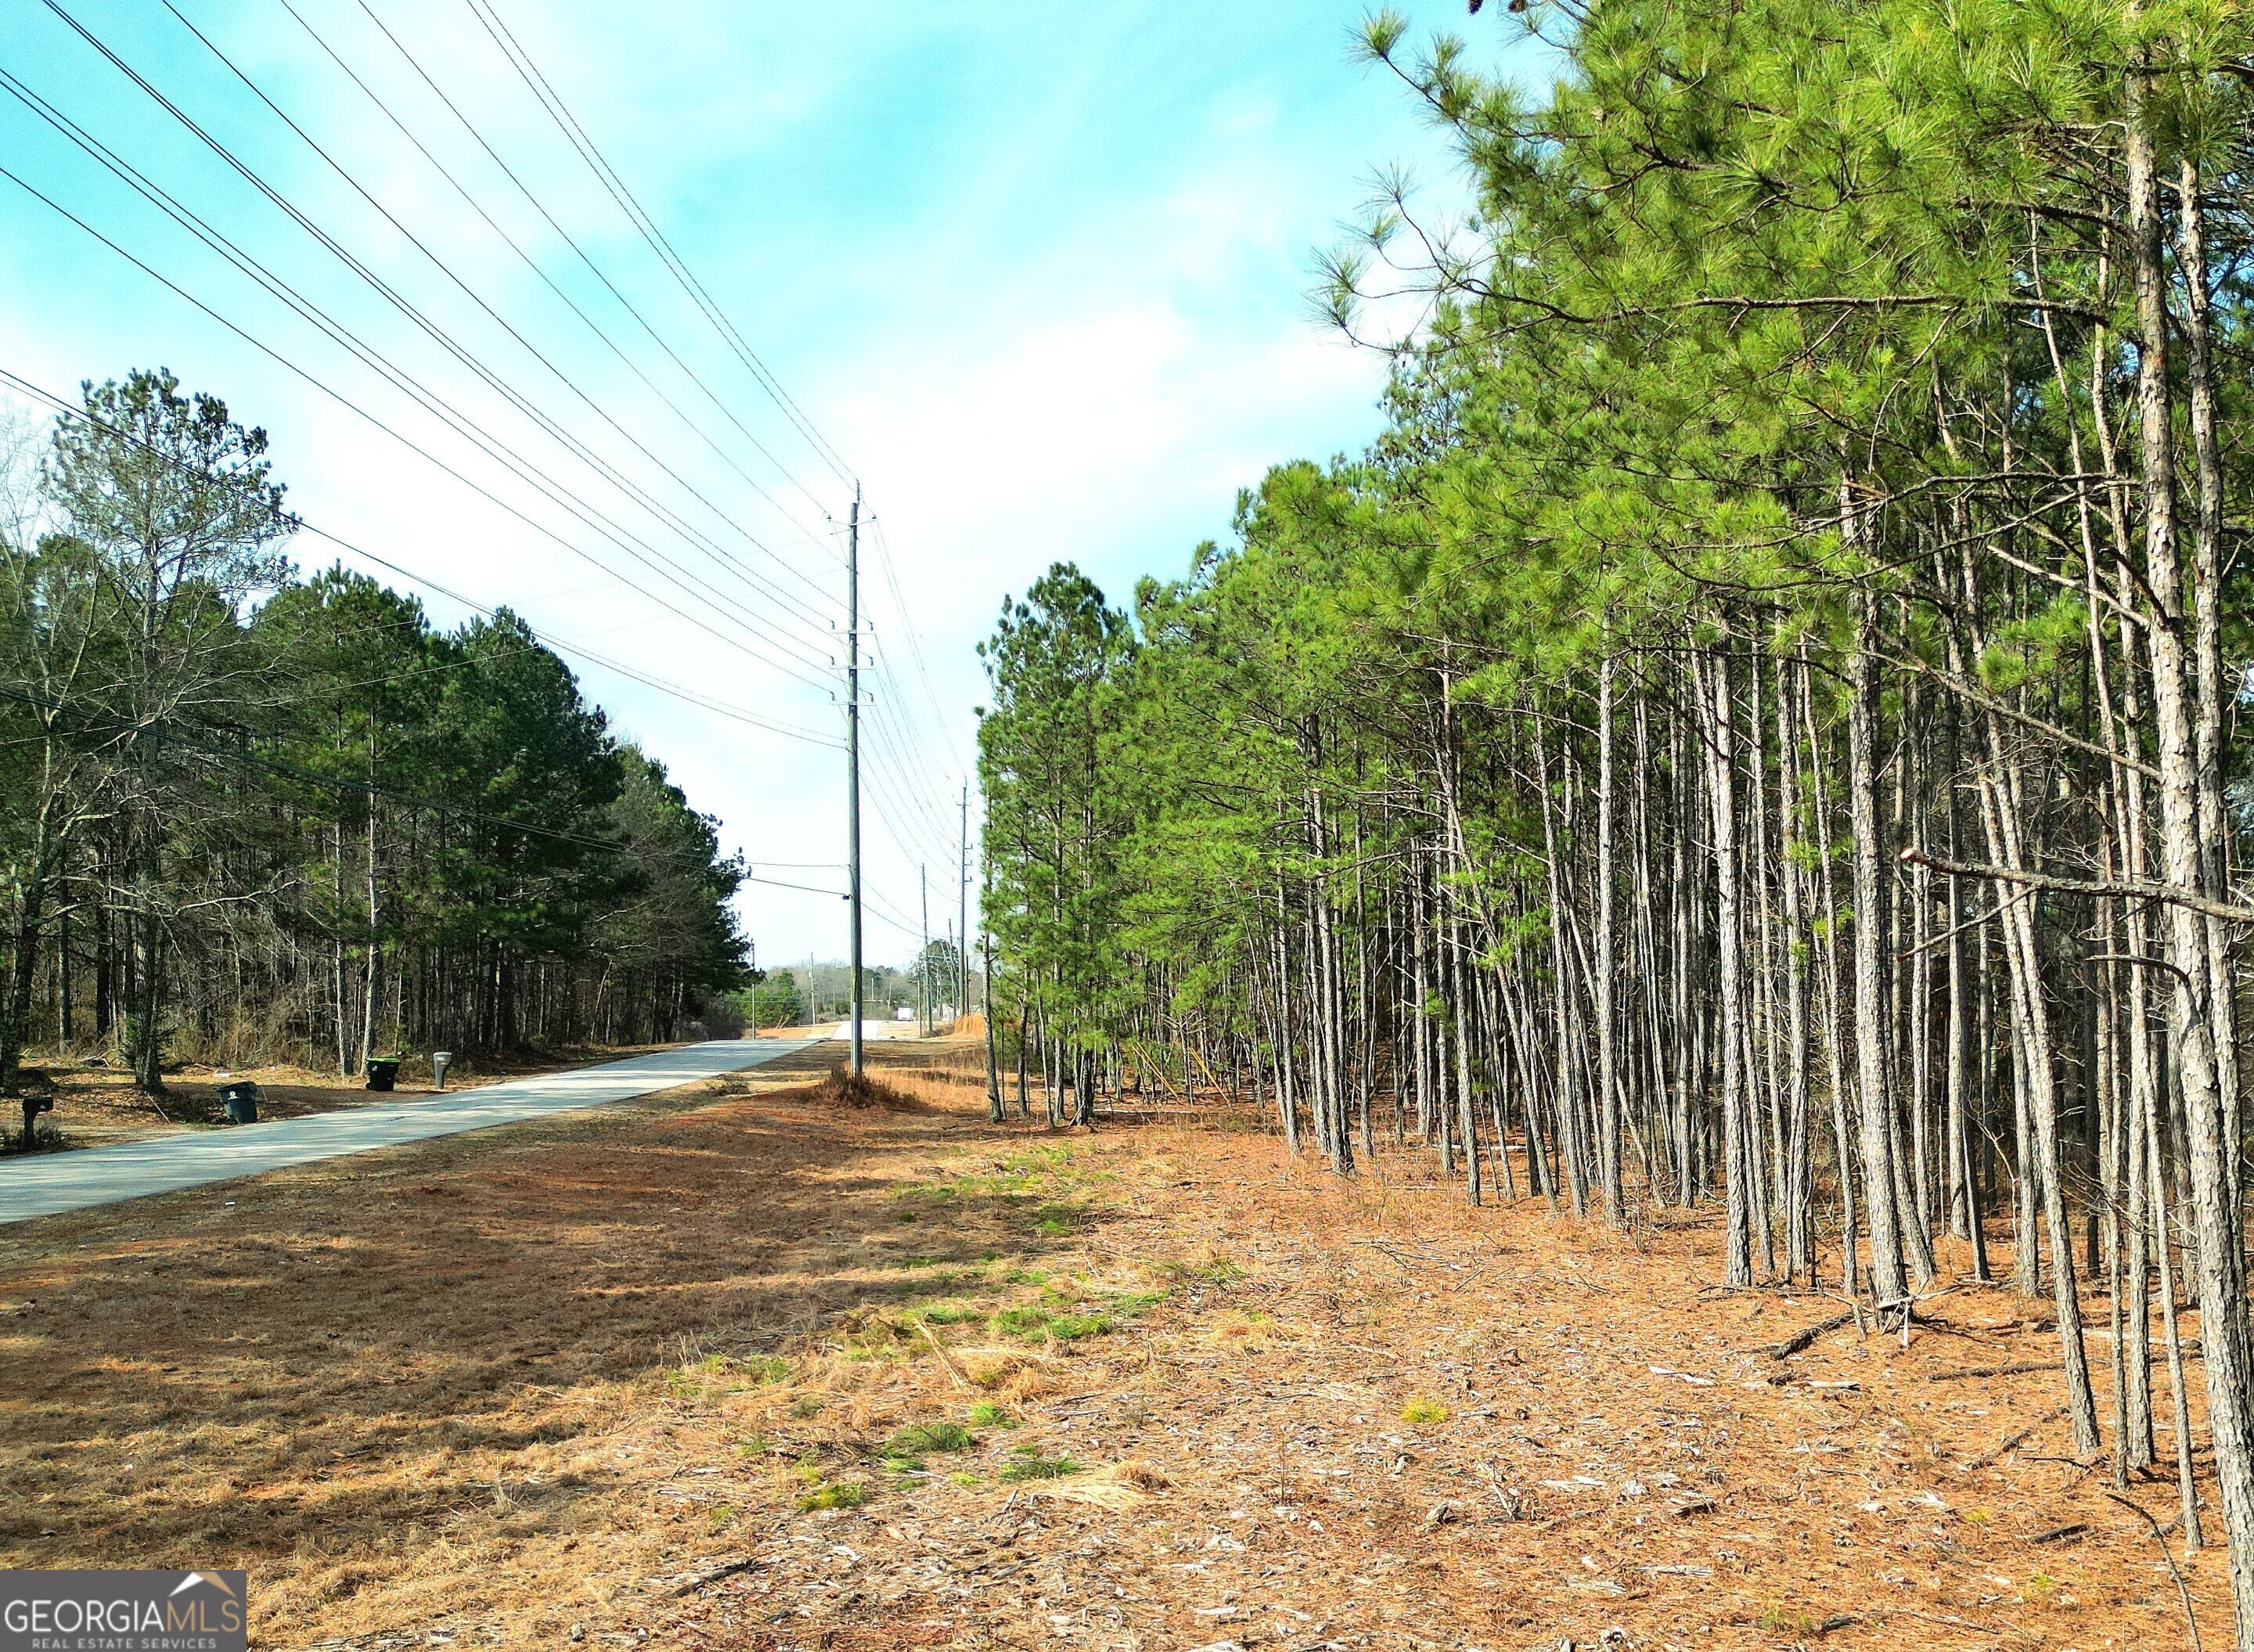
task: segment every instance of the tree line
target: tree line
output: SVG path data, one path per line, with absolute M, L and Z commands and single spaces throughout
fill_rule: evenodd
M 747 947 L 729 904 L 745 873 L 654 759 L 612 734 L 565 665 L 507 609 L 447 631 L 434 626 L 417 600 L 339 566 L 301 578 L 285 554 L 298 526 L 266 455 L 266 436 L 161 370 L 85 388 L 81 405 L 45 424 L 11 413 L 0 441 L 0 1088 L 12 1092 L 27 1047 L 112 1052 L 152 1092 L 178 1059 L 306 1061 L 352 1074 L 375 1055 L 675 1040 L 747 978 Z
M 1538 91 L 1480 72 L 1460 39 L 1417 47 L 1390 12 L 1369 20 L 1362 48 L 1428 110 L 1460 165 L 1471 210 L 1444 225 L 1398 180 L 1326 271 L 1325 309 L 1357 337 L 1403 292 L 1429 307 L 1396 353 L 1384 435 L 1359 458 L 1279 466 L 1242 500 L 1233 540 L 1119 609 L 1069 564 L 1008 602 L 984 653 L 991 688 L 981 732 L 1000 1082 L 1063 1123 L 1124 1092 L 1227 1091 L 1271 1109 L 1284 1138 L 1348 1174 L 1382 1150 L 1430 1153 L 1467 1199 L 1535 1197 L 1615 1225 L 1658 1206 L 1712 1208 L 1729 1285 L 1824 1285 L 1905 1316 L 1946 1268 L 2050 1294 L 2076 1451 L 2178 1482 L 2186 1537 L 2228 1542 L 2243 1648 L 2254 1648 L 2254 1355 L 2246 1286 L 2240 943 L 2254 906 L 2234 868 L 2250 794 L 2236 715 L 2245 696 L 2250 100 L 2254 47 L 2243 11 L 2209 4 L 1602 0 L 1528 12 L 1558 71 Z M 2182 1293 L 2195 1301 L 2213 1480 L 2195 1474 Z

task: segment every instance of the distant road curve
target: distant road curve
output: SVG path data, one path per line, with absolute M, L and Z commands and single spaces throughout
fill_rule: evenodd
M 103 1147 L 0 1158 L 0 1224 L 189 1188 L 318 1161 L 625 1101 L 755 1066 L 805 1046 L 800 1041 L 752 1039 L 704 1043 L 600 1065 L 413 1100 L 235 1127 L 171 1134 Z

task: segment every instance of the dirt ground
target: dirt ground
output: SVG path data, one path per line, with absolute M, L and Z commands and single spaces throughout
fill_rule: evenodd
M 808 1088 L 830 1049 L 646 1101 L 0 1230 L 0 1565 L 248 1565 L 261 1647 L 679 1647 L 846 1652 L 919 1647 L 1219 1648 L 2096 1648 L 2184 1645 L 2183 1606 L 2155 1539 L 2071 1453 L 2048 1372 L 1942 1378 L 2048 1358 L 2037 1306 L 1962 1283 L 1931 1299 L 1910 1339 L 1844 1326 L 1784 1360 L 1774 1345 L 1839 1310 L 1830 1298 L 1719 1291 L 1719 1231 L 1698 1219 L 1613 1234 L 1533 1201 L 1470 1211 L 1410 1152 L 1342 1184 L 1248 1124 L 1178 1116 L 1068 1136 L 984 1121 L 970 1047 L 872 1046 L 909 1105 L 839 1108 Z M 2228 1579 L 2215 1550 L 2186 1566 L 2207 1643 L 2228 1644 Z M 2129 1494 L 2167 1522 L 2174 1488 L 2145 1481 Z

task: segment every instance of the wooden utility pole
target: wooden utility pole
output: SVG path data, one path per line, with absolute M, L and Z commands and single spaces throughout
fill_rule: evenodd
M 850 1072 L 857 1078 L 864 1074 L 863 1001 L 863 917 L 860 817 L 860 701 L 858 692 L 858 559 L 861 498 L 858 483 L 849 524 L 848 586 L 848 688 L 850 957 Z
M 984 908 L 982 901 L 982 969 L 984 1038 L 990 1122 L 997 1124 L 1003 1122 L 1004 1110 L 998 1068 L 999 1045 L 993 1014 L 992 985 L 992 936 L 984 927 Z
M 958 988 L 956 1001 L 958 1019 L 968 1014 L 968 936 L 967 916 L 968 862 L 968 781 L 962 788 L 961 822 L 958 858 L 958 888 L 959 909 L 956 933 L 958 960 Z

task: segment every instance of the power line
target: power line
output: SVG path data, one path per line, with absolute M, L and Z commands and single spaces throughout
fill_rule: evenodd
M 17 93 L 20 100 L 35 102 L 44 116 L 148 198 L 293 309 L 431 412 L 513 472 L 632 556 L 689 596 L 736 623 L 752 628 L 811 668 L 821 669 L 819 662 L 797 653 L 790 640 L 774 633 L 753 615 L 722 606 L 676 563 L 541 469 L 354 335 L 185 207 L 67 120 L 35 94 Z M 690 542 L 731 572 L 741 572 L 686 524 L 477 358 L 228 149 L 162 92 L 52 0 L 46 3 L 91 46 L 155 102 L 168 112 L 295 223 L 298 225 L 424 333 L 595 473 Z M 185 290 L 160 275 L 50 200 L 48 204 L 187 298 Z M 198 302 L 199 306 L 253 343 L 247 334 Z M 8 76 L 11 92 L 22 84 Z M 644 589 L 642 594 L 669 606 Z M 766 662 L 790 670 L 770 658 Z
M 875 916 L 912 938 L 920 939 L 920 932 L 916 927 L 900 915 L 897 907 L 869 890 L 864 890 L 864 898 L 872 903 L 872 915 Z
M 721 632 L 623 576 L 599 559 L 467 476 L 205 303 L 5 166 L 0 164 L 0 178 L 6 178 L 263 354 L 529 528 L 680 619 L 745 654 L 815 688 L 828 686 Z M 472 442 L 497 459 L 499 456 L 472 436 Z M 704 600 L 725 617 L 741 619 Z M 556 499 L 569 512 L 573 507 L 565 500 Z
M 920 843 L 914 850 L 886 820 L 886 833 L 912 861 L 932 858 L 940 841 L 935 816 L 914 780 L 896 772 L 900 761 L 895 752 L 879 751 L 880 762 L 891 762 L 896 770 L 890 774 L 882 766 L 870 767 L 870 779 L 889 778 L 892 793 L 891 806 L 901 828 Z M 879 735 L 879 746 L 888 746 L 892 739 L 874 720 L 869 726 Z
M 47 6 L 167 113 L 483 384 L 626 500 L 689 542 L 731 578 L 809 621 L 820 617 L 722 550 L 698 524 L 694 523 L 602 455 L 431 318 L 258 175 L 53 0 Z M 230 244 L 214 245 L 213 232 L 200 236 L 247 275 L 517 480 L 697 603 L 818 671 L 820 663 L 803 652 L 796 634 L 774 633 L 754 612 L 733 604 L 724 607 L 704 591 L 684 583 L 681 565 L 445 402 Z M 659 261 L 808 447 L 840 481 L 853 481 L 850 467 L 722 311 L 487 0 L 468 0 L 472 14 Z M 179 23 L 363 201 L 567 390 L 704 509 L 825 600 L 836 600 L 730 517 L 696 484 L 636 437 L 389 210 L 170 0 L 164 4 Z M 802 682 L 811 680 L 785 662 L 721 634 L 567 540 L 284 356 L 4 167 L 0 173 L 139 268 L 203 313 L 528 526 L 675 615 Z M 760 486 L 570 298 L 478 201 L 473 194 L 287 0 L 284 8 L 339 68 L 588 329 L 679 419 L 787 521 L 806 531 L 782 503 Z M 944 838 L 926 794 L 931 777 L 912 704 L 889 661 L 878 660 L 894 703 L 873 727 L 911 806 L 899 814 L 900 829 Z M 658 346 L 792 486 L 821 510 L 821 503 L 695 375 L 569 235 L 564 238 Z M 561 228 L 364 0 L 362 10 L 452 113 L 560 234 Z M 903 627 L 921 690 L 937 705 L 888 550 L 885 555 L 886 586 Z M 849 584 L 847 638 L 849 685 L 858 682 L 853 662 L 863 639 L 858 624 L 858 579 Z M 862 880 L 857 845 L 848 897 L 853 903 L 857 960 Z M 849 687 L 848 714 L 857 754 L 860 709 L 858 688 Z M 414 578 L 385 560 L 346 546 L 354 553 Z M 718 709 L 718 704 L 682 690 L 681 697 Z M 854 514 L 857 536 L 861 513 L 857 483 Z M 200 234 L 180 214 L 158 202 L 189 228 Z M 820 893 L 806 885 L 778 885 Z M 858 1070 L 859 1026 L 854 1027 Z M 911 934 L 892 918 L 879 918 Z M 859 765 L 853 770 L 857 798 Z
M 351 332 L 183 205 L 2 67 L 0 85 L 150 201 L 290 309 L 497 463 L 645 564 L 649 563 L 633 549 L 640 541 Z M 260 349 L 495 503 L 494 495 L 249 335 L 22 179 L 12 179 L 50 207 Z M 578 552 L 600 570 L 678 615 L 680 611 L 602 564 Z M 720 607 L 694 586 L 683 586 L 725 618 L 744 625 L 756 624 L 755 618 Z M 756 658 L 785 668 L 732 639 L 721 639 Z
M 666 356 L 741 435 L 792 486 L 807 494 L 781 462 L 706 384 L 704 379 L 682 359 L 558 220 L 368 4 L 368 0 L 357 0 L 362 10 L 464 130 L 509 180 L 532 207 Z M 817 537 L 769 494 L 778 511 L 811 539 Z
M 839 480 L 858 486 L 850 466 L 809 420 L 702 286 L 634 196 L 510 32 L 490 0 L 466 0 L 471 10 L 618 206 L 734 354 Z
M 587 313 L 484 206 L 474 195 L 289 0 L 276 0 L 299 26 L 493 232 L 566 308 L 690 430 L 811 543 L 817 536 L 790 515 L 787 509 L 670 397 L 592 316 Z M 843 607 L 836 598 L 809 579 L 773 548 L 748 533 L 746 537 L 774 563 L 826 603 Z M 384 30 L 387 38 L 435 92 L 436 87 L 402 45 Z M 800 607 L 795 599 L 769 587 L 776 599 Z
M 927 858 L 930 851 L 928 846 L 913 846 L 902 833 L 906 825 L 906 813 L 897 800 L 897 792 L 880 777 L 880 772 L 872 767 L 864 771 L 864 780 L 883 807 L 877 815 L 879 827 L 906 858 L 912 862 Z
M 891 718 L 891 732 L 899 747 L 894 759 L 901 765 L 903 779 L 913 786 L 928 821 L 942 838 L 946 836 L 945 825 L 931 800 L 953 787 L 936 778 L 922 753 L 929 740 L 912 722 L 895 676 L 884 667 L 880 657 L 880 682 L 892 690 L 878 702 Z
M 934 718 L 944 724 L 945 710 L 929 676 L 919 635 L 910 616 L 910 610 L 899 582 L 896 564 L 891 552 L 884 520 L 879 516 L 875 522 L 877 545 L 880 565 L 906 638 L 912 663 Z
M 900 811 L 903 828 L 925 832 L 927 847 L 940 841 L 936 816 L 898 754 L 893 734 L 880 718 L 872 718 L 870 723 L 872 732 L 875 736 L 879 760 L 892 764 L 896 780 L 908 802 L 908 808 Z
M 668 694 L 705 709 L 789 738 L 839 750 L 840 743 L 831 738 L 717 701 L 561 640 L 541 634 L 528 623 L 524 627 L 549 648 L 573 654 Z M 446 597 L 489 619 L 499 612 L 425 575 L 414 571 L 299 517 L 294 520 L 298 529 L 325 540 L 340 550 Z M 127 431 L 90 416 L 66 399 L 2 367 L 0 378 L 65 414 L 118 438 L 178 468 L 187 468 L 182 462 Z
M 770 550 L 639 438 L 551 360 L 387 207 L 170 0 L 162 0 L 166 9 L 214 57 L 356 193 L 434 267 L 562 384 L 638 452 L 715 516 L 761 551 Z M 618 472 L 611 479 L 711 556 L 724 565 L 730 561 L 689 530 L 685 524 Z M 64 11 L 57 0 L 46 3 L 153 96 L 154 88 Z M 221 155 L 265 192 L 275 192 L 222 149 Z M 276 202 L 312 229 L 311 221 L 278 198 Z M 200 137 L 213 142 L 200 128 L 181 117 Z M 355 271 L 373 280 L 366 267 L 353 260 Z M 169 111 L 179 114 L 170 100 L 159 100 Z
M 931 777 L 931 769 L 916 758 L 922 738 L 902 714 L 897 687 L 893 695 L 878 696 L 874 704 L 881 727 L 878 733 L 891 745 L 891 759 L 900 768 L 900 781 L 912 790 L 924 812 L 924 824 L 931 828 L 937 842 L 947 838 L 947 827 L 933 801 L 943 788 Z

